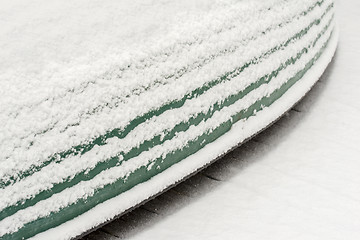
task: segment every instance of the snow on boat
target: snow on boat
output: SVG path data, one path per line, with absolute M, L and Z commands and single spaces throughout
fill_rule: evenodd
M 107 2 L 94 0 L 90 1 L 43 1 L 38 5 L 25 1 L 2 3 L 0 39 L 0 56 L 4 61 L 0 65 L 0 235 L 0 239 L 17 239 L 34 237 L 40 239 L 68 239 L 76 237 L 110 220 L 173 185 L 207 165 L 228 151 L 268 126 L 301 99 L 322 74 L 335 52 L 338 34 L 335 25 L 333 0 L 296 0 L 193 1 L 137 1 Z

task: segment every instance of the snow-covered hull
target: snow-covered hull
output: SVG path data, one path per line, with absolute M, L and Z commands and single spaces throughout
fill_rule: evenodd
M 223 9 L 230 12 L 228 19 L 206 20 L 207 25 L 199 25 L 190 32 L 159 49 L 142 54 L 140 58 L 130 57 L 127 66 L 119 69 L 115 75 L 105 74 L 105 85 L 95 84 L 96 89 L 112 85 L 117 90 L 109 93 L 109 98 L 99 98 L 94 108 L 87 107 L 88 115 L 79 115 L 79 122 L 67 125 L 56 134 L 56 127 L 40 133 L 33 132 L 34 141 L 20 154 L 7 155 L 3 163 L 20 162 L 1 171 L 0 194 L 0 238 L 5 239 L 15 239 L 33 237 L 41 239 L 67 239 L 78 236 L 128 210 L 173 185 L 202 168 L 269 125 L 300 100 L 319 78 L 332 58 L 337 45 L 337 32 L 334 21 L 334 4 L 332 0 L 298 2 L 274 0 L 263 3 L 252 3 L 250 10 L 244 6 L 227 6 Z M 47 149 L 36 152 L 31 146 L 38 147 L 42 137 L 47 141 L 53 141 Z M 87 86 L 81 85 L 78 92 L 76 88 L 70 94 L 83 94 Z M 123 85 L 117 82 L 126 77 L 136 79 Z M 52 135 L 64 137 L 57 147 L 57 138 Z M 21 164 L 21 155 L 28 161 Z M 84 135 L 89 128 L 97 129 Z

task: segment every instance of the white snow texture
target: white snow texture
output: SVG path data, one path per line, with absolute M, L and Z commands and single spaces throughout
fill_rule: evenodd
M 143 166 L 151 169 L 155 160 L 185 147 L 190 141 L 195 140 L 231 119 L 235 114 L 274 92 L 305 67 L 328 42 L 325 52 L 304 77 L 276 102 L 248 119 L 239 120 L 229 133 L 149 181 L 97 206 L 90 211 L 68 222 L 34 237 L 66 239 L 77 235 L 103 222 L 181 179 L 265 127 L 288 109 L 305 94 L 321 75 L 334 53 L 337 41 L 332 0 L 305 0 L 300 2 L 295 0 L 197 1 L 146 0 L 126 1 L 44 1 L 25 2 L 16 0 L 11 2 L 1 2 L 0 29 L 0 56 L 4 61 L 0 61 L 0 212 L 15 206 L 20 209 L 0 220 L 0 237 L 15 233 L 28 224 L 57 212 L 90 196 L 105 186 L 128 176 Z M 286 65 L 271 81 L 258 87 L 238 101 L 217 111 L 208 119 L 200 122 L 128 160 L 122 161 L 131 150 L 158 136 L 162 139 L 175 125 L 188 122 L 193 117 L 208 111 L 215 104 L 224 102 L 228 97 L 242 91 L 286 62 L 297 57 L 306 46 L 306 51 L 295 63 Z M 107 137 L 101 145 L 96 144 L 87 150 L 75 150 L 77 145 L 88 146 L 114 129 L 124 130 L 137 118 L 166 104 L 176 101 L 241 66 L 250 62 L 249 66 L 229 80 L 218 83 L 203 93 L 188 98 L 181 107 L 168 110 L 137 125 L 123 137 Z M 90 179 L 79 182 L 59 192 L 52 192 L 54 186 L 69 182 L 78 174 L 86 173 L 115 156 L 119 158 L 119 164 L 102 171 Z M 49 190 L 52 194 L 35 203 L 30 201 Z M 307 29 L 305 33 L 298 35 L 301 29 Z M 22 204 L 31 204 L 21 210 Z M 267 53 L 273 47 L 276 51 Z

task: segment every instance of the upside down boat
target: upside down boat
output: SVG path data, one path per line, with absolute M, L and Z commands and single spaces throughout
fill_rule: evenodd
M 4 62 L 0 64 L 0 238 L 5 239 L 68 239 L 77 237 L 140 204 L 201 169 L 271 124 L 303 97 L 319 78 L 331 60 L 337 45 L 337 29 L 335 24 L 333 0 L 306 0 L 180 1 L 98 1 L 42 1 L 35 4 L 25 1 L 2 3 L 2 28 L 0 32 L 0 55 Z

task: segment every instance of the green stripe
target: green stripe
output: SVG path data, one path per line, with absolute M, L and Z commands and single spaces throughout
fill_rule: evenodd
M 285 64 L 281 64 L 278 68 L 269 74 L 267 74 L 255 82 L 250 85 L 242 91 L 236 94 L 229 96 L 224 100 L 215 104 L 211 107 L 209 109 L 207 113 L 199 113 L 191 118 L 187 121 L 176 125 L 171 131 L 167 133 L 163 139 L 158 135 L 152 139 L 143 143 L 139 147 L 131 149 L 128 153 L 121 153 L 123 156 L 123 161 L 125 161 L 139 155 L 141 153 L 174 137 L 177 132 L 185 131 L 192 125 L 197 125 L 202 121 L 211 118 L 215 112 L 220 110 L 224 107 L 231 105 L 249 93 L 263 84 L 269 83 L 272 78 L 277 76 L 279 72 L 295 62 L 295 61 L 301 57 L 303 53 L 298 53 L 296 58 L 291 58 L 286 61 Z M 8 207 L 0 212 L 0 220 L 15 213 L 20 210 L 33 205 L 40 201 L 50 197 L 54 194 L 62 191 L 67 188 L 71 187 L 82 181 L 89 180 L 98 174 L 102 171 L 115 166 L 120 163 L 118 155 L 104 162 L 98 163 L 95 168 L 89 171 L 83 171 L 79 173 L 72 178 L 68 178 L 64 182 L 56 184 L 49 190 L 45 190 L 36 195 L 34 198 L 19 201 L 14 205 Z M 306 34 L 311 27 L 315 24 L 321 24 L 319 19 L 313 21 L 309 26 L 295 35 L 299 39 Z M 332 20 L 332 17 L 331 19 L 314 41 L 315 44 L 320 37 L 328 28 Z M 287 46 L 293 38 L 286 41 L 285 46 Z M 324 18 L 325 13 L 324 13 L 320 19 Z
M 59 212 L 52 213 L 46 217 L 41 218 L 26 224 L 15 233 L 3 235 L 3 239 L 18 239 L 22 237 L 27 238 L 35 235 L 40 232 L 59 225 L 64 222 L 72 219 L 82 213 L 92 208 L 98 204 L 110 198 L 114 197 L 140 183 L 148 180 L 153 176 L 160 173 L 169 167 L 196 152 L 207 144 L 213 141 L 231 129 L 232 123 L 242 119 L 246 119 L 254 115 L 254 112 L 261 111 L 264 107 L 268 107 L 279 98 L 292 86 L 311 68 L 321 55 L 331 38 L 332 33 L 328 40 L 309 62 L 306 64 L 305 68 L 298 72 L 279 88 L 269 95 L 264 97 L 256 102 L 249 108 L 234 115 L 227 121 L 220 125 L 212 131 L 208 131 L 198 138 L 189 142 L 187 146 L 168 154 L 163 158 L 156 159 L 152 168 L 148 171 L 147 166 L 143 166 L 135 171 L 125 180 L 120 178 L 115 182 L 95 191 L 94 195 L 84 199 L 80 199 L 75 203 L 64 208 Z M 298 56 L 308 52 L 308 48 L 304 48 L 302 52 Z
M 89 151 L 96 145 L 101 146 L 105 144 L 107 139 L 114 137 L 123 138 L 131 131 L 140 124 L 153 117 L 161 115 L 164 112 L 168 110 L 182 107 L 186 100 L 197 97 L 218 84 L 225 82 L 238 75 L 246 68 L 253 64 L 255 64 L 262 58 L 268 56 L 279 48 L 283 47 L 285 46 L 278 46 L 245 64 L 245 65 L 225 74 L 225 75 L 202 86 L 185 95 L 182 99 L 172 101 L 160 107 L 134 119 L 124 128 L 117 128 L 86 143 L 75 146 L 68 150 L 58 153 L 53 154 L 49 159 L 38 166 L 33 166 L 27 170 L 18 172 L 16 175 L 9 176 L 0 180 L 0 188 L 4 188 L 9 185 L 34 173 L 53 162 L 59 163 L 65 158 L 74 155 L 83 154 Z M 321 0 L 323 1 L 317 2 L 299 15 L 300 16 L 305 16 L 317 6 L 321 6 L 325 0 Z M 288 22 L 279 25 L 277 26 L 281 27 L 290 22 L 289 20 Z M 333 6 L 333 2 L 328 8 L 328 10 Z M 289 39 L 290 42 L 292 39 Z

